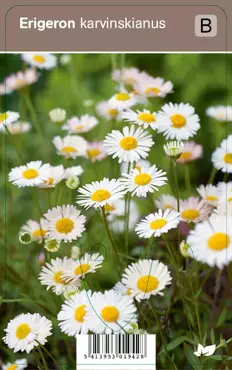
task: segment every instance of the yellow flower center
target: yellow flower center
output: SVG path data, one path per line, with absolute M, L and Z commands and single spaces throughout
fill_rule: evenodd
M 158 95 L 160 93 L 160 89 L 156 87 L 149 87 L 151 88 L 147 88 L 145 91 L 145 93 L 150 94 Z
M 86 273 L 90 270 L 91 266 L 88 264 L 80 264 L 77 268 L 76 266 L 75 273 L 77 275 L 82 275 Z
M 213 250 L 216 251 L 220 251 L 226 249 L 229 245 L 230 241 L 230 237 L 225 233 L 221 232 L 218 232 L 211 236 L 208 240 L 208 247 Z
M 74 227 L 74 223 L 71 219 L 67 218 L 60 218 L 56 223 L 56 228 L 59 233 L 66 234 L 70 233 L 73 229 Z
M 17 365 L 15 364 L 10 365 L 7 369 L 8 370 L 16 370 L 17 369 Z
M 67 153 L 65 154 L 73 153 L 77 152 L 77 149 L 71 146 L 66 146 L 62 148 L 62 152 Z
M 45 236 L 47 232 L 47 230 L 39 229 L 36 230 L 32 233 L 33 237 L 37 238 L 38 237 L 45 237 Z
M 84 304 L 80 306 L 75 310 L 75 312 L 74 317 L 75 315 L 75 320 L 81 323 L 85 322 L 84 321 L 84 318 L 86 314 L 86 305 Z
M 192 157 L 192 153 L 190 152 L 182 152 L 182 153 L 179 159 L 181 161 L 187 161 L 191 159 Z
M 97 202 L 101 202 L 106 200 L 110 198 L 111 197 L 111 193 L 107 190 L 103 189 L 99 189 L 97 190 L 92 194 L 91 199 L 93 201 Z
M 41 64 L 45 62 L 46 59 L 44 59 L 46 58 L 40 55 L 34 55 L 33 58 L 34 61 L 38 63 L 42 63 Z
M 45 183 L 47 185 L 53 185 L 53 184 L 55 180 L 54 178 L 48 178 L 47 182 L 46 180 Z
M 102 152 L 98 149 L 91 149 L 87 151 L 89 152 L 88 153 L 89 157 L 94 158 L 92 157 L 96 157 Z
M 166 209 L 174 209 L 174 207 L 172 205 L 168 204 L 167 204 L 163 207 Z
M 137 284 L 137 288 L 141 291 L 145 293 L 148 293 L 157 289 L 159 285 L 159 282 L 157 278 L 149 275 L 147 275 L 139 278 Z
M 180 128 L 185 126 L 186 124 L 186 119 L 183 115 L 179 114 L 175 114 L 170 117 L 170 118 L 172 122 L 172 126 L 176 128 Z
M 207 197 L 206 195 L 206 200 L 211 201 L 217 201 L 217 197 L 216 196 L 208 195 Z
M 37 177 L 38 175 L 38 171 L 34 169 L 28 169 L 24 171 L 23 172 L 23 177 L 26 179 L 33 179 Z
M 76 125 L 75 128 L 77 131 L 81 130 L 86 127 L 83 125 Z
M 150 224 L 150 228 L 154 230 L 160 229 L 166 225 L 167 223 L 167 221 L 165 219 L 161 218 L 162 219 L 157 219 L 151 222 Z
M 115 95 L 115 99 L 119 101 L 126 101 L 130 99 L 130 95 L 127 93 L 119 93 Z
M 229 164 L 232 164 L 232 153 L 227 153 L 224 157 L 224 161 Z
M 24 324 L 21 324 L 17 327 L 16 332 L 16 337 L 20 340 L 21 340 L 27 337 L 31 331 L 31 330 L 28 324 L 26 323 L 22 323 Z
M 101 317 L 102 317 L 104 321 L 109 322 L 115 322 L 117 321 L 119 317 L 119 313 L 118 309 L 114 306 L 107 306 L 103 308 L 101 312 Z
M 128 136 L 121 139 L 120 144 L 121 148 L 125 150 L 130 150 L 135 149 L 137 145 L 137 141 L 134 137 Z
M 128 288 L 126 292 L 126 295 L 129 296 L 131 295 L 131 289 Z
M 8 114 L 7 113 L 3 113 L 1 114 L 0 115 L 0 123 L 2 123 L 8 118 Z
M 62 271 L 58 271 L 54 274 L 53 279 L 57 284 L 67 285 L 69 283 L 65 281 L 63 277 L 63 273 Z
M 110 212 L 116 209 L 115 205 L 106 204 L 104 207 L 104 208 L 106 212 Z
M 150 175 L 151 174 L 143 173 L 139 173 L 141 174 L 137 174 L 134 179 L 135 184 L 139 186 L 147 185 L 151 182 L 152 178 Z
M 115 109 L 110 109 L 108 110 L 108 114 L 109 114 L 111 118 L 116 118 L 118 114 L 118 111 Z
M 187 221 L 192 221 L 198 218 L 200 214 L 196 209 L 187 209 L 185 210 L 181 213 L 181 217 L 184 219 L 189 220 Z
M 228 200 L 228 202 L 232 202 L 232 197 L 229 197 Z
M 141 121 L 148 123 L 151 123 L 156 121 L 155 115 L 151 113 L 140 113 L 137 118 Z

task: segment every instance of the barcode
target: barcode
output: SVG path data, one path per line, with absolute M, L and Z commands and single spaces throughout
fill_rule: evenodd
M 102 335 L 95 334 L 91 335 L 88 335 L 88 356 L 90 357 L 96 354 L 115 354 L 116 358 L 123 354 L 129 354 L 142 355 L 145 359 L 147 356 L 147 335 L 137 334 L 128 334 L 106 335 L 108 334 Z

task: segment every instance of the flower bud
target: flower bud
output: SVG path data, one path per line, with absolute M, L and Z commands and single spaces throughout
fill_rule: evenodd
M 55 239 L 51 240 L 46 240 L 44 246 L 44 248 L 50 252 L 54 252 L 58 251 L 60 247 L 60 243 L 56 240 Z
M 31 243 L 32 241 L 32 236 L 31 234 L 27 232 L 24 232 L 19 235 L 19 239 L 20 243 L 26 245 Z
M 183 257 L 186 258 L 192 258 L 193 256 L 193 254 L 190 247 L 186 242 L 187 241 L 182 241 L 180 244 L 179 249 L 180 247 L 180 251 Z
M 67 180 L 66 181 L 66 186 L 71 189 L 73 190 L 78 188 L 78 187 L 80 183 L 79 178 L 76 176 L 69 176 Z
M 175 141 L 171 141 L 164 145 L 163 147 L 165 152 L 168 157 L 174 160 L 177 160 L 181 155 L 183 151 L 184 145 L 184 143 L 183 142 Z
M 79 258 L 81 253 L 81 251 L 79 247 L 75 246 L 73 246 L 71 250 L 71 258 L 75 260 Z

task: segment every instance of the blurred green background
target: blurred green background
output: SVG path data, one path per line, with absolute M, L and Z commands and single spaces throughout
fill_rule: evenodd
M 106 100 L 114 94 L 116 85 L 111 79 L 112 59 L 120 69 L 122 59 L 120 55 L 100 54 L 77 54 L 72 56 L 72 62 L 66 66 L 60 66 L 50 71 L 41 71 L 40 79 L 31 89 L 31 95 L 41 125 L 46 136 L 44 142 L 35 132 L 6 138 L 5 134 L 0 133 L 1 147 L 1 161 L 2 165 L 0 181 L 1 217 L 1 238 L 0 263 L 1 295 L 8 299 L 18 298 L 19 302 L 1 305 L 1 332 L 11 318 L 22 312 L 39 312 L 56 321 L 55 317 L 61 304 L 61 298 L 52 293 L 47 293 L 44 287 L 40 286 L 37 277 L 41 268 L 37 259 L 40 249 L 36 244 L 24 246 L 19 243 L 18 232 L 21 226 L 29 219 L 36 219 L 49 208 L 47 192 L 40 189 L 19 189 L 7 182 L 7 174 L 11 168 L 22 164 L 14 145 L 21 152 L 25 162 L 41 159 L 52 164 L 64 164 L 62 157 L 56 155 L 51 139 L 56 135 L 66 135 L 59 126 L 49 121 L 48 111 L 57 107 L 65 109 L 69 117 L 86 113 L 95 114 L 95 104 L 102 100 Z M 208 106 L 232 104 L 232 55 L 202 54 L 127 54 L 124 59 L 125 67 L 134 66 L 156 77 L 160 76 L 174 83 L 174 93 L 169 95 L 164 99 L 155 99 L 153 105 L 155 111 L 168 101 L 189 103 L 194 106 L 201 119 L 201 129 L 193 139 L 204 146 L 204 154 L 202 159 L 190 164 L 191 181 L 193 188 L 191 195 L 196 195 L 195 189 L 198 184 L 207 184 L 212 168 L 210 157 L 212 152 L 224 137 L 232 132 L 231 126 L 206 117 L 205 111 Z M 119 175 L 119 167 L 116 160 L 112 163 L 111 158 L 91 166 L 86 159 L 75 159 L 69 165 L 83 165 L 85 171 L 81 180 L 83 184 L 98 179 Z M 92 233 L 85 233 L 80 242 L 81 247 L 86 251 L 93 247 L 92 239 L 100 246 L 105 244 L 104 236 L 98 234 L 101 223 L 100 218 L 89 211 L 88 217 Z M 1 109 L 21 112 L 21 119 L 31 121 L 17 91 L 1 98 Z M 0 80 L 10 73 L 14 73 L 24 67 L 19 55 L 0 55 Z M 104 288 L 110 288 L 116 282 L 112 260 L 89 281 L 94 289 L 96 276 Z M 163 154 L 162 147 L 165 141 L 161 134 L 155 137 L 156 144 L 148 159 L 159 167 L 168 171 L 168 160 Z M 74 341 L 67 342 L 64 335 L 56 328 L 52 341 L 53 353 L 60 356 L 72 342 L 72 351 L 74 347 Z M 100 123 L 92 131 L 84 135 L 88 140 L 102 140 L 107 132 L 112 129 L 111 123 L 99 117 Z M 190 195 L 185 188 L 183 165 L 179 165 L 178 170 L 182 198 Z M 70 247 L 64 244 L 59 252 L 48 257 L 54 258 L 58 255 L 69 255 Z M 4 345 L 0 344 L 4 358 L 10 358 L 12 354 Z M 142 214 L 147 214 L 147 207 L 141 199 L 138 203 Z M 68 191 L 63 184 L 63 203 L 67 203 Z M 130 241 L 131 247 L 139 244 L 138 240 L 132 235 Z M 162 188 L 161 193 L 171 192 L 169 185 Z M 85 100 L 93 100 L 93 105 L 87 108 L 85 104 Z M 215 181 L 223 180 L 223 176 L 219 173 Z M 6 230 L 4 231 L 4 215 L 6 211 Z M 75 190 L 70 199 L 75 202 Z M 65 368 L 65 355 L 62 359 Z

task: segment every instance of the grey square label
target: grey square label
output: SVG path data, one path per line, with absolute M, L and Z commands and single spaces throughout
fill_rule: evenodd
M 218 16 L 210 14 L 212 15 L 197 15 L 195 18 L 195 36 L 200 37 L 215 37 L 217 34 L 217 17 Z

